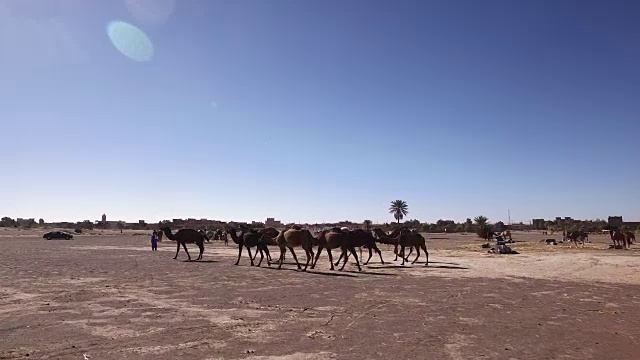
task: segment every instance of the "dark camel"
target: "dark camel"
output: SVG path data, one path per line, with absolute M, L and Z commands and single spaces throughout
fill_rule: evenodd
M 426 246 L 426 241 L 424 237 L 418 233 L 413 233 L 407 230 L 405 230 L 400 232 L 398 236 L 394 238 L 387 238 L 383 240 L 387 241 L 391 241 L 397 244 L 401 249 L 399 254 L 403 261 L 401 265 L 404 265 L 406 259 L 405 256 L 405 249 L 408 245 L 410 247 L 412 246 L 416 248 L 417 256 L 411 264 L 413 264 L 417 261 L 420 256 L 420 248 L 424 251 L 427 258 L 426 261 L 425 266 L 428 266 L 428 259 L 429 255 Z
M 578 247 L 578 244 L 579 240 L 582 244 L 582 247 L 584 247 L 585 243 L 588 239 L 588 234 L 582 231 L 567 231 L 565 234 L 565 238 L 571 241 L 575 244 L 576 248 Z
M 177 249 L 176 254 L 173 259 L 177 259 L 178 254 L 180 249 L 180 245 L 182 245 L 186 254 L 187 254 L 189 261 L 191 258 L 186 246 L 186 243 L 195 243 L 199 248 L 199 257 L 195 260 L 201 260 L 204 250 L 204 242 L 207 236 L 195 230 L 191 229 L 182 229 L 173 234 L 169 227 L 164 227 L 160 230 L 162 230 L 167 238 L 177 242 Z
M 628 249 L 628 245 L 629 237 L 623 232 L 619 230 L 609 230 L 610 237 L 614 244 L 614 247 L 618 247 L 621 246 L 625 249 Z
M 311 267 L 313 270 L 323 249 L 326 247 L 330 262 L 330 269 L 334 270 L 333 258 L 332 256 L 331 249 L 341 248 L 342 252 L 340 259 L 344 256 L 344 261 L 342 267 L 339 269 L 342 271 L 346 264 L 348 256 L 347 251 L 351 253 L 354 256 L 359 272 L 361 269 L 353 242 L 354 237 L 350 231 L 341 230 L 340 228 L 332 228 L 334 229 L 322 231 L 317 238 L 318 242 L 318 249 L 314 260 Z
M 350 232 L 350 241 L 352 246 L 361 248 L 364 247 L 368 248 L 369 252 L 369 257 L 366 262 L 361 263 L 364 265 L 368 264 L 372 256 L 372 251 L 375 250 L 378 254 L 383 265 L 384 263 L 381 253 L 376 244 L 376 240 L 372 233 L 368 231 L 361 229 L 356 229 Z M 345 253 L 343 251 L 338 259 L 335 264 L 337 266 Z M 363 257 L 361 252 L 360 257 L 360 261 Z M 346 253 L 347 257 L 349 256 L 349 253 Z
M 271 246 L 277 246 L 276 237 L 278 236 L 279 232 L 279 231 L 273 228 L 269 227 L 259 230 L 259 231 L 261 239 L 266 245 Z M 267 250 L 267 257 L 268 261 L 272 261 L 272 257 L 271 257 L 269 252 Z M 254 252 L 254 260 L 257 255 L 257 251 L 255 254 Z
M 631 244 L 635 243 L 635 235 L 633 232 L 629 231 L 624 231 L 624 233 L 626 236 L 629 247 L 630 247 Z
M 373 231 L 377 237 L 377 241 L 381 243 L 390 245 L 394 245 L 394 253 L 396 256 L 393 261 L 397 261 L 398 254 L 398 248 L 399 244 L 394 239 L 403 231 L 408 231 L 408 228 L 402 227 L 394 230 L 388 235 L 383 231 L 379 228 L 374 228 Z M 408 256 L 410 256 L 413 250 L 413 247 L 410 247 L 410 251 L 405 260 L 408 261 Z
M 235 229 L 228 229 L 227 232 L 231 237 L 234 243 L 238 244 L 239 248 L 238 258 L 235 265 L 238 265 L 241 257 L 243 247 L 246 247 L 250 260 L 251 266 L 255 266 L 254 263 L 254 258 L 251 254 L 251 247 L 257 247 L 256 253 L 260 251 L 261 258 L 257 266 L 259 267 L 264 258 L 264 253 L 268 254 L 267 255 L 267 262 L 270 267 L 270 257 L 268 248 L 265 243 L 261 239 L 261 234 L 255 230 L 249 229 L 243 229 L 240 236 L 237 235 Z
M 284 260 L 284 256 L 288 247 L 300 271 L 302 269 L 294 251 L 293 247 L 302 247 L 306 253 L 307 261 L 303 271 L 306 271 L 310 261 L 313 259 L 313 254 L 312 245 L 314 241 L 313 235 L 307 230 L 293 228 L 281 230 L 275 240 L 280 249 L 280 256 L 278 269 L 280 269 Z

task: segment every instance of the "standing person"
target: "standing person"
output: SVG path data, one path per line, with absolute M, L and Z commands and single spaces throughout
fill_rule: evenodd
M 158 239 L 157 232 L 154 230 L 151 236 L 151 243 L 152 251 L 157 251 L 157 241 Z

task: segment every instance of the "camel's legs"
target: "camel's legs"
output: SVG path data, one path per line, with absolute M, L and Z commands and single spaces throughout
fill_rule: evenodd
M 246 247 L 249 257 L 251 261 L 249 262 L 251 262 L 251 266 L 255 266 L 254 263 L 251 253 L 250 246 L 247 245 Z M 257 251 L 256 254 L 257 256 Z
M 380 249 L 376 247 L 374 247 L 374 249 L 378 254 L 380 258 L 382 264 L 384 265 L 384 263 L 381 253 Z
M 313 260 L 313 253 L 307 248 L 304 249 L 307 257 L 307 260 L 304 268 L 303 271 L 306 271 L 309 264 L 309 262 Z
M 288 247 L 288 248 L 292 254 L 294 259 L 296 262 L 298 269 L 300 270 L 302 269 L 300 264 L 299 263 L 297 258 L 293 249 L 293 247 Z
M 284 245 L 280 246 L 280 253 L 279 264 L 278 269 L 280 269 L 282 265 L 284 259 L 284 255 L 286 251 L 286 249 Z
M 421 245 L 424 252 L 426 256 L 426 261 L 425 266 L 428 266 L 429 258 L 429 254 L 427 250 L 426 243 L 425 245 Z
M 182 245 L 184 249 L 184 250 L 187 254 L 188 258 L 188 260 L 191 260 L 191 258 L 186 246 L 186 243 L 182 243 Z
M 400 265 L 404 265 L 405 261 L 405 246 L 403 245 L 401 245 L 401 250 L 400 255 L 402 259 L 402 264 Z
M 272 260 L 268 247 L 269 246 L 263 245 L 263 249 L 266 254 L 268 266 L 272 265 L 270 263 Z
M 344 268 L 347 262 L 347 259 L 349 254 L 347 252 L 348 250 L 346 246 L 342 246 L 341 248 L 342 254 L 340 255 L 344 255 L 344 259 L 342 267 L 341 266 L 340 270 L 341 272 Z
M 240 260 L 243 247 L 242 243 L 240 243 L 239 246 L 239 251 L 237 260 L 235 264 L 236 265 L 238 265 Z
M 330 270 L 335 270 L 333 262 L 333 259 L 331 250 L 328 246 L 327 248 L 327 252 L 329 257 L 330 263 Z
M 255 255 L 256 253 L 255 257 L 259 251 L 261 257 L 259 263 L 258 261 L 257 267 L 261 267 L 260 266 L 264 258 L 263 250 L 258 245 Z
M 176 241 L 177 245 L 177 250 L 175 255 L 173 259 L 177 259 L 178 254 L 180 249 L 180 244 L 181 246 L 180 242 Z
M 406 255 L 405 260 L 408 261 L 409 261 L 409 256 L 412 254 L 413 250 L 413 246 L 408 247 L 410 248 L 409 254 Z
M 315 253 L 315 258 L 312 263 L 311 268 L 312 269 L 314 269 L 320 255 L 323 249 L 323 245 L 319 245 L 318 248 L 316 255 Z
M 357 254 L 354 247 L 349 247 L 348 250 L 355 258 L 357 267 L 358 267 L 359 271 L 361 271 L 361 269 L 358 258 Z M 341 272 L 344 268 L 346 264 L 346 261 L 347 257 L 345 254 L 345 260 L 341 269 L 340 268 Z M 348 249 L 343 248 L 343 252 L 346 252 L 347 250 Z
M 197 259 L 197 260 L 201 260 L 203 256 L 204 248 L 204 244 L 199 244 L 199 255 Z
M 412 263 L 410 264 L 414 264 L 417 261 L 420 256 L 420 248 L 418 247 L 416 247 L 417 256 L 416 257 Z
M 396 255 L 394 260 L 392 261 L 397 261 L 398 253 L 398 244 L 395 244 L 394 247 L 394 254 Z
M 369 256 L 366 262 L 363 262 L 363 265 L 367 265 L 370 260 L 372 256 L 373 251 L 371 247 L 368 248 L 369 252 Z M 364 258 L 362 257 L 362 253 L 360 253 L 360 259 Z
M 338 266 L 340 262 L 345 254 L 344 252 L 341 252 L 341 254 L 337 261 L 336 261 L 334 265 L 337 266 Z M 347 255 L 348 257 L 348 254 Z

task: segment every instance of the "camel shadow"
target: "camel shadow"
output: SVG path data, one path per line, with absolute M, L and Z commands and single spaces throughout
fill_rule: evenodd
M 430 261 L 429 264 L 441 264 L 448 265 L 459 266 L 463 266 L 463 265 L 456 263 L 442 262 L 434 261 Z
M 302 273 L 313 274 L 324 276 L 343 277 L 358 277 L 350 274 L 346 274 L 344 271 L 340 273 L 341 272 L 329 272 L 319 271 L 313 270 L 308 268 L 307 271 L 300 270 L 296 268 L 282 268 L 278 269 L 277 267 L 267 267 L 264 269 L 268 269 L 278 271 L 290 271 L 298 273 Z
M 464 270 L 469 269 L 469 267 L 459 266 L 441 265 L 431 265 L 431 263 L 426 267 L 430 268 L 434 268 L 449 269 L 453 269 Z
M 371 269 L 408 269 L 412 268 L 408 265 L 380 265 L 376 266 L 367 266 Z
M 350 274 L 348 274 L 348 271 L 344 271 L 340 272 L 336 271 L 328 271 L 330 272 L 311 270 L 313 271 L 306 271 L 310 274 L 315 274 L 323 276 L 342 277 L 348 277 L 357 278 L 358 276 Z
M 182 262 L 189 263 L 216 263 L 220 261 L 215 260 L 182 260 Z
M 348 270 L 350 271 L 344 271 L 347 272 L 357 274 L 367 275 L 378 276 L 398 276 L 397 274 L 389 273 L 378 272 L 372 271 L 365 271 L 359 272 L 352 270 Z

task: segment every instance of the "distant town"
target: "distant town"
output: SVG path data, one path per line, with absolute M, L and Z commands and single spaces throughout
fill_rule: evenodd
M 3 217 L 0 221 L 0 227 L 37 228 L 81 229 L 86 230 L 102 229 L 123 230 L 157 230 L 163 226 L 167 226 L 178 229 L 182 228 L 203 229 L 209 230 L 222 229 L 228 226 L 235 227 L 242 225 L 260 229 L 267 227 L 281 229 L 295 223 L 284 223 L 271 217 L 267 218 L 264 222 L 259 221 L 245 222 L 228 222 L 203 218 L 198 220 L 193 218 L 164 220 L 157 223 L 147 223 L 144 219 L 137 222 L 127 222 L 119 220 L 108 220 L 106 214 L 102 214 L 99 220 L 86 220 L 78 222 L 47 222 L 43 219 L 27 218 L 17 218 Z M 556 217 L 553 221 L 540 218 L 531 220 L 528 224 L 523 222 L 504 224 L 501 220 L 493 224 L 498 228 L 527 231 L 532 230 L 544 230 L 557 231 L 575 229 L 591 232 L 598 232 L 611 227 L 633 230 L 640 229 L 640 221 L 630 222 L 624 221 L 622 216 L 609 216 L 607 220 L 598 219 L 592 220 L 579 220 L 568 217 Z M 456 222 L 452 220 L 439 220 L 434 223 L 421 222 L 417 220 L 408 220 L 399 222 L 404 226 L 424 232 L 445 232 L 449 233 L 474 231 L 475 220 L 469 218 L 464 222 Z M 334 223 L 297 223 L 301 227 L 315 231 L 333 227 L 362 228 L 370 228 L 378 226 L 385 227 L 395 224 L 395 222 L 376 224 L 369 220 L 365 220 L 361 222 L 352 222 L 347 220 Z

